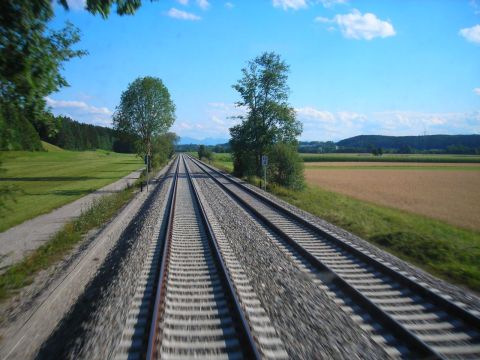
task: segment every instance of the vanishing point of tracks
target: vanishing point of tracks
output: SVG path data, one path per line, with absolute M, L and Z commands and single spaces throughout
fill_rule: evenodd
M 208 359 L 228 359 L 259 358 L 258 352 L 229 275 L 214 235 L 182 157 L 179 157 L 172 189 L 173 194 L 170 205 L 167 232 L 164 248 L 148 344 L 147 359 L 159 358 L 168 359 L 203 358 Z
M 284 207 L 215 169 L 189 157 L 190 166 L 195 166 L 213 179 L 220 188 L 248 211 L 254 219 L 276 235 L 274 238 L 282 249 L 303 269 L 313 274 L 319 286 L 329 293 L 343 309 L 352 315 L 390 355 L 407 358 L 480 359 L 480 319 L 477 312 L 466 310 L 466 305 L 455 303 L 432 288 L 378 258 L 364 249 L 306 220 Z

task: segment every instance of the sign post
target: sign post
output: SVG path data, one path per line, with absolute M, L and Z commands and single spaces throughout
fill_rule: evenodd
M 148 194 L 149 180 L 149 155 L 145 155 L 145 157 L 144 161 L 146 165 L 147 169 L 147 173 L 146 190 Z
M 265 191 L 266 191 L 267 183 L 267 174 L 268 156 L 266 155 L 262 155 L 262 165 L 264 173 L 264 177 L 263 186 Z

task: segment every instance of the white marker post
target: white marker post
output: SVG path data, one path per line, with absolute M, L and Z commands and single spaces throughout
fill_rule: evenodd
M 264 172 L 264 189 L 266 192 L 267 182 L 267 174 L 268 156 L 266 155 L 262 155 L 261 162 L 262 160 L 262 165 Z

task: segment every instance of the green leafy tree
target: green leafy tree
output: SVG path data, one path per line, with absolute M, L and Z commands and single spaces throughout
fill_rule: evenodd
M 138 154 L 143 156 L 147 155 L 152 156 L 152 143 L 155 137 L 167 132 L 175 120 L 175 107 L 172 101 L 168 90 L 160 79 L 153 77 L 136 78 L 121 95 L 121 101 L 113 117 L 114 128 L 123 133 L 129 134 L 138 139 L 136 146 Z
M 179 139 L 179 138 L 176 134 L 172 132 L 167 132 L 169 133 L 162 134 L 154 138 L 152 146 L 152 167 L 157 168 L 164 164 L 174 155 L 175 151 L 175 146 Z
M 3 0 L 0 5 L 0 133 L 2 139 L 1 147 L 5 149 L 25 148 L 35 150 L 40 146 L 39 136 L 34 129 L 44 128 L 49 116 L 45 110 L 45 97 L 63 87 L 68 85 L 67 80 L 60 74 L 64 62 L 76 57 L 83 56 L 86 52 L 79 50 L 73 50 L 72 46 L 80 40 L 78 29 L 68 22 L 63 29 L 56 31 L 47 29 L 47 23 L 53 16 L 52 6 L 49 0 Z
M 277 54 L 266 52 L 248 63 L 242 70 L 243 77 L 232 87 L 240 94 L 241 99 L 236 105 L 246 109 L 246 114 L 238 117 L 242 122 L 238 125 L 230 128 L 232 153 L 234 162 L 234 171 L 237 176 L 252 175 L 261 176 L 261 156 L 269 152 L 273 145 L 279 142 L 296 145 L 296 138 L 302 133 L 302 124 L 296 120 L 294 109 L 288 103 L 289 88 L 287 84 L 289 66 Z

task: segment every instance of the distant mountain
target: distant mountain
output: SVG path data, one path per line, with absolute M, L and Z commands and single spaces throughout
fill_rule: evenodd
M 447 150 L 453 148 L 466 148 L 475 149 L 480 148 L 480 135 L 436 135 L 414 136 L 393 136 L 371 135 L 361 135 L 342 140 L 336 143 L 337 146 L 344 148 L 358 149 L 379 148 L 396 150 L 408 147 L 419 150 Z
M 197 139 L 189 137 L 181 137 L 179 143 L 177 144 L 182 145 L 190 144 L 203 145 L 211 145 L 224 144 L 228 142 L 230 140 L 223 138 L 213 138 Z

